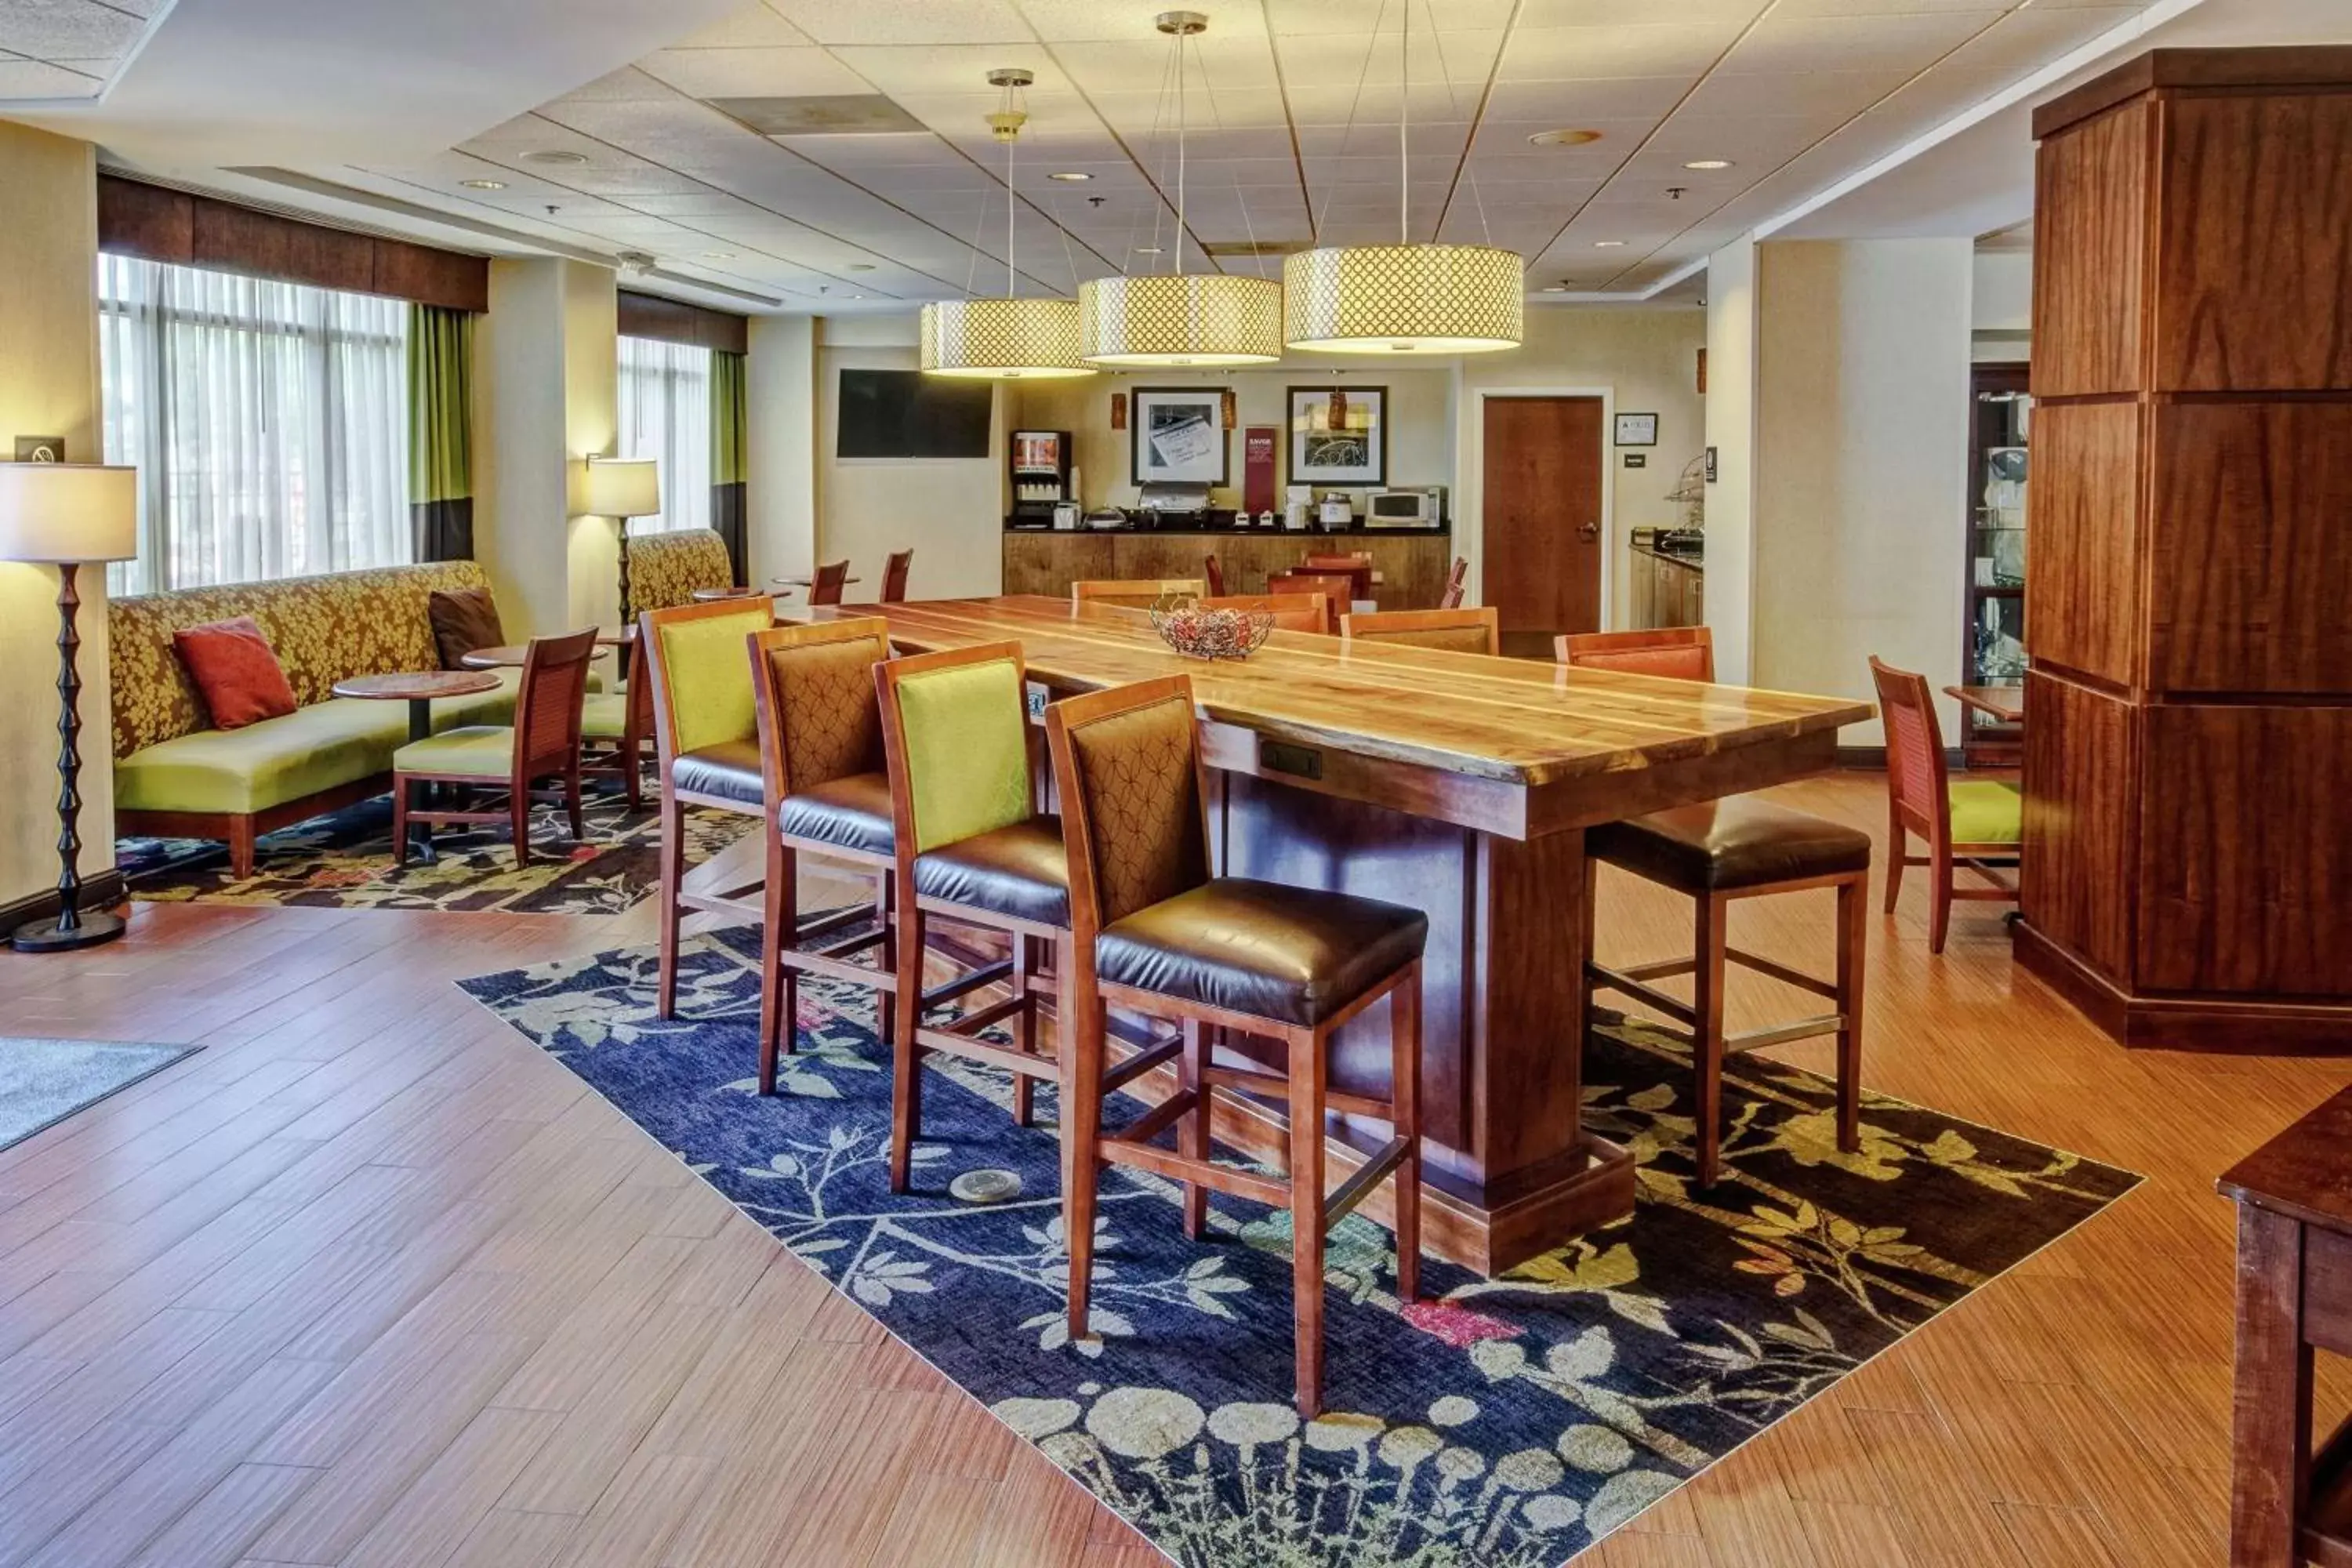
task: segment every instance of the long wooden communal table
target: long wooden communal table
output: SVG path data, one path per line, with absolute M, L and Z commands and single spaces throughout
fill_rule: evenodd
M 1497 1272 L 1632 1210 L 1634 1173 L 1627 1152 L 1580 1127 L 1581 906 L 1590 890 L 1582 830 L 1591 824 L 1787 781 L 1832 766 L 1837 727 L 1870 717 L 1867 704 L 1276 632 L 1249 660 L 1211 664 L 1173 655 L 1139 613 L 1018 597 L 782 610 L 786 619 L 887 615 L 894 646 L 913 652 L 1017 638 L 1032 679 L 1056 692 L 1088 690 L 1180 671 L 1195 681 L 1206 754 L 1222 783 L 1223 857 L 1229 872 L 1413 904 L 1431 918 L 1423 999 L 1424 1243 L 1482 1273 Z M 1335 1042 L 1333 1086 L 1385 1098 L 1390 1048 L 1385 1016 L 1368 1017 Z M 1276 1113 L 1255 1106 L 1220 1126 L 1244 1144 L 1278 1148 Z M 1335 1164 L 1378 1146 L 1386 1128 L 1333 1116 Z

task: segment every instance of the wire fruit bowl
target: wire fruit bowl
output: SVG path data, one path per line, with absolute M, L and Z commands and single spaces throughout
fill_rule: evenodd
M 1194 598 L 1166 598 L 1150 607 L 1149 616 L 1160 639 L 1180 655 L 1205 660 L 1244 659 L 1264 644 L 1275 626 L 1275 618 L 1270 613 L 1227 608 L 1202 608 Z

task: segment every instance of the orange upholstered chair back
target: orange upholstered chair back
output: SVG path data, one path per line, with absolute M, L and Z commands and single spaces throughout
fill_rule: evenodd
M 1609 633 L 1564 634 L 1554 640 L 1558 662 L 1573 666 L 1698 681 L 1714 680 L 1711 631 L 1703 626 Z

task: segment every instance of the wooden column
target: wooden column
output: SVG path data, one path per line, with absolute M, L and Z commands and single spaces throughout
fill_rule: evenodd
M 2126 1044 L 2250 1051 L 2352 1049 L 2352 47 L 2154 51 L 2038 110 L 2032 544 L 2021 958 Z

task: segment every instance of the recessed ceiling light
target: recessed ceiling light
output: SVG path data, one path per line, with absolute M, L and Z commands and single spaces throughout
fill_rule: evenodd
M 1570 291 L 1566 284 L 1554 284 L 1542 287 L 1540 291 L 1549 294 L 1557 294 Z
M 492 179 L 475 178 L 463 180 L 459 183 L 466 188 L 487 191 L 493 191 L 506 188 L 505 182 Z
M 1707 172 L 1727 169 L 1733 166 L 1733 162 L 1726 159 L 1711 158 L 1685 162 L 1683 165 L 1686 170 Z
M 876 269 L 875 264 L 866 263 L 850 263 L 845 265 L 845 270 L 852 272 L 869 272 Z
M 1613 239 L 1605 239 L 1593 241 L 1594 248 L 1611 248 L 1622 247 L 1626 242 Z
M 1528 137 L 1528 143 L 1538 146 L 1579 146 L 1597 142 L 1602 138 L 1602 132 L 1589 129 L 1556 129 L 1533 134 Z
M 519 154 L 522 161 L 546 165 L 580 165 L 589 162 L 584 155 L 575 152 L 550 149 L 528 151 Z
M 1135 247 L 1135 253 L 1142 255 L 1156 255 L 1162 254 L 1162 247 L 1156 246 L 1143 246 Z
M 725 250 L 709 250 L 701 253 L 703 258 L 709 260 L 731 260 L 737 258 L 738 253 Z
M 1071 171 L 1051 173 L 1048 176 L 1051 180 L 1068 183 L 1077 183 L 1089 181 L 1094 177 L 1090 173 Z

